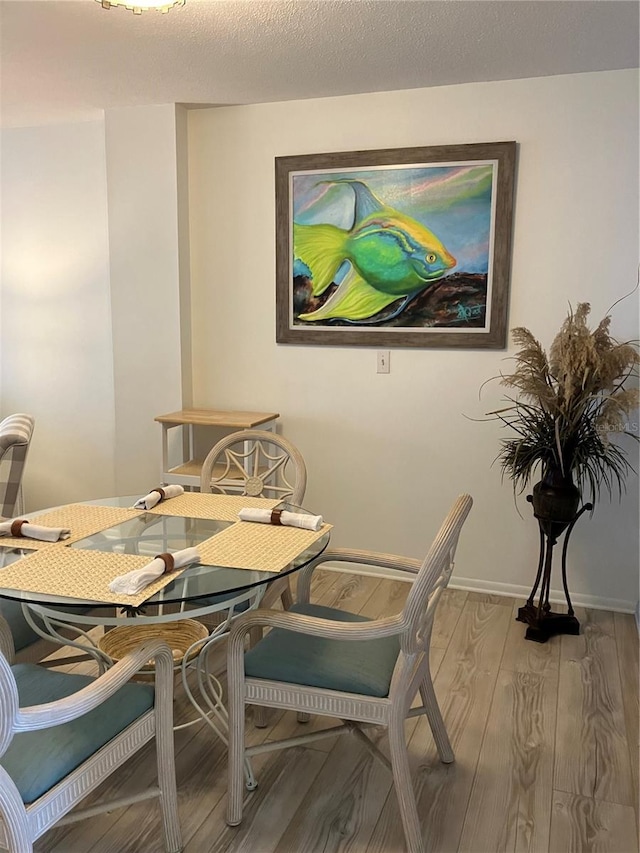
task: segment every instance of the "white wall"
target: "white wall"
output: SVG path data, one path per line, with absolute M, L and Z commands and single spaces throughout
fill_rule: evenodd
M 190 382 L 189 371 L 182 365 L 183 337 L 185 351 L 189 353 L 190 339 L 189 323 L 181 320 L 181 301 L 188 312 L 188 263 L 183 259 L 188 250 L 183 238 L 181 262 L 181 226 L 185 226 L 184 201 L 178 195 L 178 163 L 185 174 L 186 133 L 179 128 L 187 122 L 183 111 L 171 104 L 106 111 L 106 159 L 107 167 L 115 393 L 115 423 L 116 492 L 130 495 L 160 482 L 160 426 L 153 421 L 155 416 L 180 409 L 182 405 L 182 384 Z M 180 272 L 184 279 L 184 298 L 180 296 Z M 184 139 L 184 146 L 178 151 L 178 139 Z
M 36 426 L 25 478 L 27 509 L 36 508 L 114 493 L 114 414 L 104 137 L 102 121 L 67 126 L 5 130 L 2 135 L 2 323 L 1 332 L 2 378 L 1 415 L 22 411 L 35 414 Z
M 514 506 L 509 483 L 502 484 L 498 468 L 490 466 L 499 448 L 499 427 L 468 420 L 494 408 L 501 395 L 497 386 L 477 396 L 482 383 L 505 367 L 503 351 L 394 350 L 389 375 L 377 375 L 373 349 L 275 345 L 274 157 L 279 155 L 516 139 L 519 149 L 509 327 L 526 324 L 547 346 L 564 318 L 568 303 L 591 300 L 596 319 L 636 284 L 638 256 L 638 84 L 635 70 L 460 86 L 198 111 L 190 113 L 190 177 L 194 403 L 198 405 L 281 412 L 284 433 L 301 448 L 309 467 L 306 503 L 335 525 L 333 543 L 421 556 L 451 500 L 462 490 L 473 494 L 476 503 L 460 549 L 456 573 L 463 583 L 515 592 L 529 587 L 536 569 L 538 536 L 528 505 L 520 498 L 521 519 Z M 633 476 L 623 503 L 601 501 L 593 518 L 585 518 L 575 530 L 570 557 L 570 585 L 579 599 L 632 609 L 638 597 L 638 482 Z M 638 338 L 637 294 L 615 310 L 613 329 L 620 338 Z
M 186 111 L 171 104 L 109 111 L 104 122 L 3 131 L 2 143 L 2 335 L 0 349 L 0 385 L 2 393 L 1 415 L 23 410 L 36 415 L 36 429 L 25 477 L 27 508 L 32 509 L 83 499 L 137 492 L 161 481 L 161 430 L 153 417 L 179 408 L 191 397 L 191 378 Z

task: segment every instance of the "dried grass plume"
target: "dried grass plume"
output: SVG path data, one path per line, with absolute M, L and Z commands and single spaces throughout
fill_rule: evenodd
M 610 439 L 612 433 L 630 435 L 637 440 L 637 423 L 632 430 L 632 417 L 638 408 L 639 398 L 637 379 L 640 360 L 637 342 L 619 342 L 610 335 L 611 317 L 604 317 L 593 331 L 587 325 L 591 304 L 584 302 L 568 313 L 547 354 L 541 344 L 528 329 L 520 327 L 513 330 L 513 339 L 517 347 L 514 372 L 501 376 L 501 383 L 517 393 L 507 398 L 510 406 L 490 414 L 515 431 L 518 437 L 503 440 L 499 457 L 504 474 L 511 478 L 516 489 L 523 489 L 537 468 L 541 466 L 543 478 L 558 474 L 565 479 L 575 478 L 581 490 L 588 487 L 594 499 L 603 487 L 607 492 L 622 491 L 626 476 L 632 468 L 624 451 Z

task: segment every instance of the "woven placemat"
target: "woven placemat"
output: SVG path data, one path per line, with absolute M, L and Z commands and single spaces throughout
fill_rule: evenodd
M 201 493 L 185 493 L 177 497 L 162 501 L 148 512 L 157 514 L 227 521 L 238 521 L 238 511 L 244 507 L 271 509 L 281 501 L 277 499 L 267 499 L 236 495 L 228 495 Z
M 115 577 L 143 567 L 150 562 L 149 556 L 61 548 L 40 551 L 26 557 L 4 569 L 0 569 L 0 588 L 40 593 L 54 597 L 65 597 L 91 601 L 136 606 L 142 603 L 176 578 L 182 572 L 178 571 L 163 575 L 136 595 L 115 594 L 109 590 L 109 584 Z
M 202 564 L 271 572 L 276 573 L 289 566 L 291 562 L 315 541 L 332 529 L 332 525 L 324 524 L 319 531 L 312 531 L 291 527 L 240 521 L 201 543 L 197 546 Z
M 73 543 L 93 534 L 109 528 L 119 523 L 141 515 L 143 511 L 120 507 L 101 506 L 77 504 L 71 504 L 35 517 L 28 520 L 34 524 L 55 527 L 69 528 L 72 532 L 68 539 L 52 543 L 23 537 L 0 537 L 0 546 L 36 549 L 57 549 Z

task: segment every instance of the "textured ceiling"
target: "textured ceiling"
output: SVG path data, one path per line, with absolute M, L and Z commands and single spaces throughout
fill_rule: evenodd
M 123 8 L 104 10 L 93 0 L 4 0 L 0 3 L 1 123 L 10 126 L 81 120 L 99 116 L 104 108 L 175 102 L 214 105 L 254 103 L 462 83 L 638 67 L 639 7 L 637 2 L 557 0 L 512 0 L 508 2 L 444 0 L 192 0 L 164 15 L 151 10 L 137 17 Z

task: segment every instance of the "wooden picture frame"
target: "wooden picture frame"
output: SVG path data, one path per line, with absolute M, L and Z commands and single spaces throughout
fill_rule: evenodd
M 276 157 L 276 314 L 278 343 L 344 346 L 505 348 L 506 343 L 516 151 L 515 141 Z

